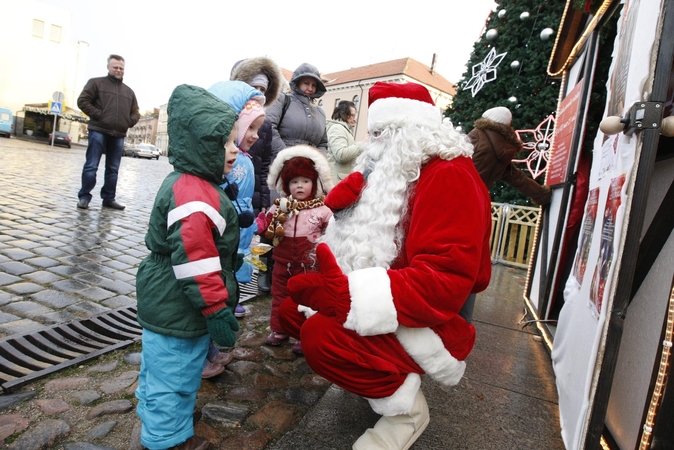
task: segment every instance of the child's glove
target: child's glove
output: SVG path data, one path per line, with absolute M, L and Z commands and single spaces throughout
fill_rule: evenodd
M 206 316 L 207 323 L 207 327 L 212 339 L 219 345 L 225 347 L 231 347 L 235 344 L 237 337 L 235 332 L 239 330 L 239 325 L 237 320 L 229 309 L 225 307 L 213 313 Z
M 341 210 L 353 205 L 359 198 L 365 184 L 365 179 L 362 173 L 358 172 L 353 172 L 332 188 L 326 197 L 324 202 L 333 212 Z
M 255 220 L 255 222 L 257 226 L 257 235 L 261 235 L 265 232 L 267 228 L 266 221 L 266 213 L 264 212 L 260 212 Z
M 322 243 L 317 246 L 316 253 L 317 259 L 320 266 L 320 271 L 316 273 L 299 274 L 289 279 L 288 286 L 292 300 L 296 303 L 309 307 L 314 310 L 318 311 L 323 315 L 335 317 L 341 323 L 345 322 L 351 307 L 351 301 L 348 278 L 343 272 L 327 244 Z

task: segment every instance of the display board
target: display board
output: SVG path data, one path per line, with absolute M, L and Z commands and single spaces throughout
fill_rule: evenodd
M 606 136 L 599 131 L 595 138 L 588 199 L 586 203 L 579 243 L 571 271 L 564 289 L 564 305 L 561 310 L 553 344 L 552 357 L 558 390 L 562 436 L 568 450 L 583 448 L 589 417 L 606 344 L 607 323 L 611 310 L 627 229 L 636 168 L 641 146 L 640 134 Z M 613 115 L 623 116 L 636 101 L 648 101 L 653 79 L 655 51 L 662 7 L 660 0 L 629 0 L 624 2 L 619 23 L 607 88 L 607 102 L 604 116 Z

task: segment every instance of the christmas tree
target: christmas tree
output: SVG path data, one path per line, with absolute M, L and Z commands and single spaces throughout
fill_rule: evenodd
M 489 16 L 481 39 L 476 42 L 462 78 L 457 85 L 457 92 L 452 104 L 444 113 L 455 125 L 467 133 L 472 130 L 474 122 L 488 109 L 498 106 L 504 106 L 510 109 L 513 116 L 512 125 L 515 130 L 533 130 L 549 116 L 555 113 L 559 96 L 560 80 L 547 76 L 547 67 L 565 5 L 563 1 L 518 0 L 514 1 L 497 0 L 497 7 Z M 505 183 L 496 182 L 490 190 L 492 201 L 497 202 L 531 206 L 530 200 Z M 525 150 L 515 159 L 525 159 L 530 151 Z M 536 181 L 543 182 L 545 176 L 541 174 Z M 520 168 L 526 171 L 525 164 L 517 164 Z

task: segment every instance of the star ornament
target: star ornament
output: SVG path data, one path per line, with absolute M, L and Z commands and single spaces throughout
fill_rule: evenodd
M 474 97 L 481 90 L 485 83 L 493 81 L 497 78 L 497 73 L 496 68 L 501 62 L 507 54 L 507 52 L 502 53 L 497 55 L 495 47 L 492 47 L 485 59 L 472 67 L 472 78 L 463 86 L 463 90 L 471 89 L 472 97 Z
M 526 159 L 518 160 L 511 160 L 514 162 L 526 163 L 528 170 L 534 179 L 538 178 L 539 176 L 547 171 L 548 164 L 556 120 L 554 115 L 550 115 L 534 129 L 522 130 L 516 130 L 517 135 L 523 143 L 523 149 L 531 151 Z

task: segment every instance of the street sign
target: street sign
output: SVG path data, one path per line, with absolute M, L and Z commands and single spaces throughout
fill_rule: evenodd
M 55 102 L 51 102 L 50 113 L 53 114 L 61 114 L 62 112 L 62 103 L 57 101 L 53 101 Z
M 52 96 L 53 101 L 61 103 L 64 101 L 64 97 L 65 97 L 63 93 L 59 91 L 55 91 Z

